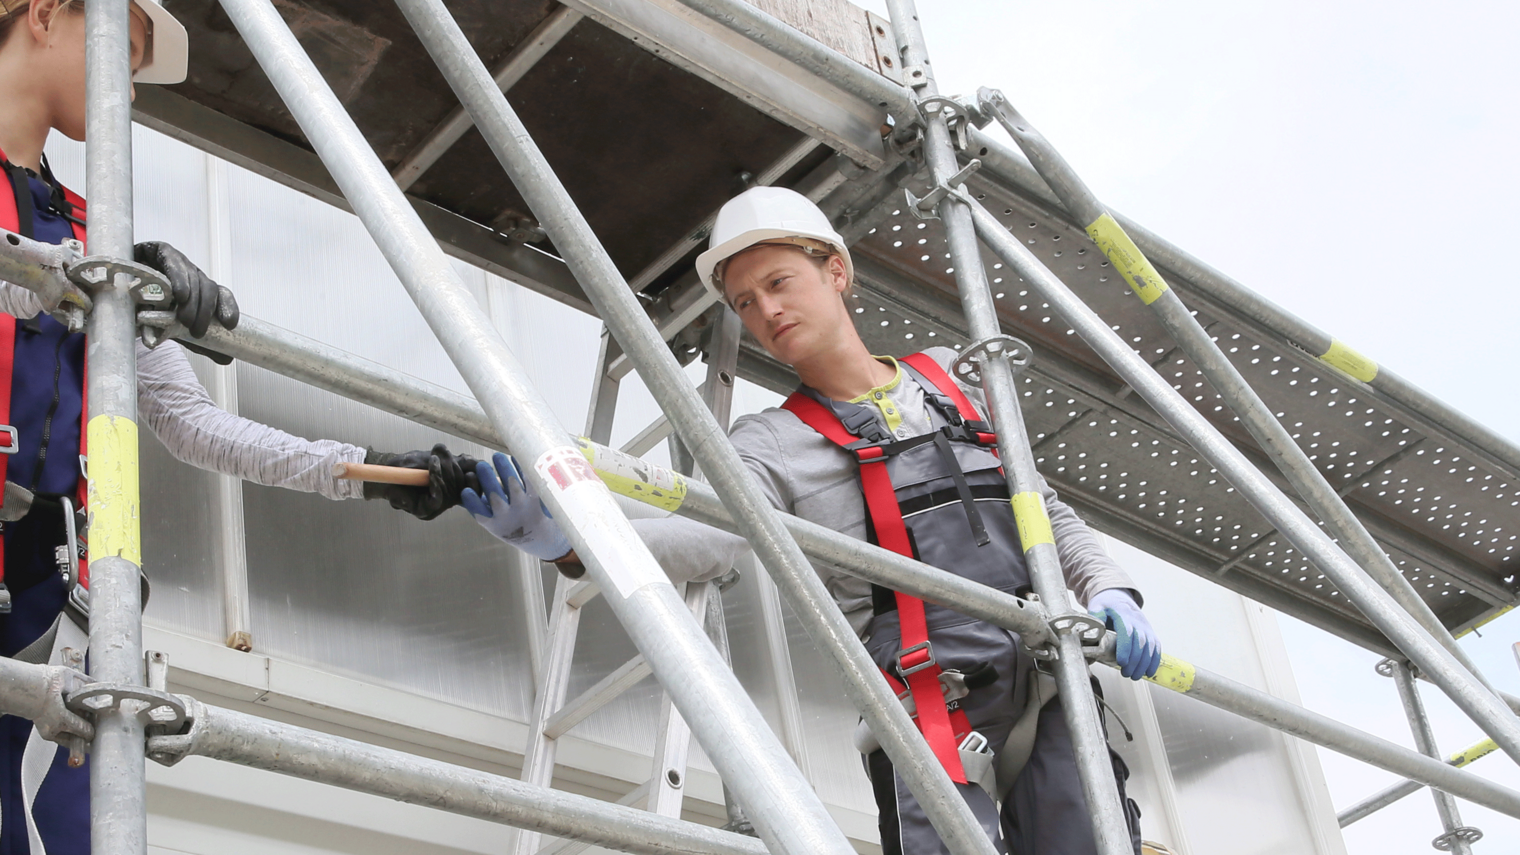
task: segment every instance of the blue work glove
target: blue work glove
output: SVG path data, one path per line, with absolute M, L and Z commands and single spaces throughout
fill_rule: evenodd
M 497 451 L 493 456 L 494 467 L 485 461 L 479 461 L 475 466 L 482 492 L 467 488 L 460 494 L 460 503 L 483 528 L 498 538 L 544 561 L 552 561 L 563 558 L 571 552 L 571 545 L 538 496 L 522 477 L 513 458 Z
M 1087 605 L 1090 615 L 1105 622 L 1106 626 L 1117 633 L 1116 658 L 1123 676 L 1135 680 L 1154 676 L 1159 666 L 1161 653 L 1157 636 L 1135 599 L 1125 588 L 1113 588 L 1103 590 L 1094 595 Z

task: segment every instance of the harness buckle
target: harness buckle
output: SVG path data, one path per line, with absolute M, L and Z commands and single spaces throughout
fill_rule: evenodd
M 896 654 L 898 673 L 904 678 L 938 664 L 931 645 L 927 640 L 900 651 Z M 906 660 L 911 656 L 922 650 L 927 658 L 917 664 L 909 665 Z
M 11 455 L 19 452 L 19 437 L 17 429 L 13 426 L 9 425 L 0 425 L 0 437 L 5 438 L 5 444 L 0 447 L 0 454 Z

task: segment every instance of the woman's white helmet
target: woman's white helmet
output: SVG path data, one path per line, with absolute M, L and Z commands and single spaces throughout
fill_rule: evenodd
M 767 242 L 782 242 L 790 238 L 799 238 L 826 244 L 843 259 L 847 277 L 853 278 L 853 265 L 849 251 L 840 235 L 834 230 L 825 214 L 808 198 L 790 189 L 758 185 L 731 199 L 718 212 L 710 238 L 709 248 L 696 258 L 696 269 L 703 284 L 722 302 L 725 298 L 719 275 L 714 275 L 722 263 L 750 247 Z
M 133 4 L 143 12 L 149 21 L 149 29 L 143 62 L 132 78 L 135 83 L 154 84 L 178 84 L 187 78 L 188 54 L 188 35 L 183 25 L 156 0 L 132 0 Z

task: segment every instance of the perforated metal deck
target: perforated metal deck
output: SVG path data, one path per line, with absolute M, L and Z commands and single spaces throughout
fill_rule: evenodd
M 1072 330 L 987 251 L 984 257 L 1005 332 L 1027 340 L 1036 351 L 1021 404 L 1041 470 L 1064 498 L 1103 530 L 1254 597 L 1345 635 L 1381 641 L 1374 628 L 1282 537 L 1073 334 Z M 1207 302 L 1172 271 L 1164 271 L 1202 323 L 1447 626 L 1459 632 L 1514 603 L 1520 541 L 1520 477 L 1481 456 L 1414 428 L 1367 388 L 1244 318 Z M 1205 379 L 1080 229 L 1006 187 L 979 177 L 969 185 L 975 196 L 1138 352 L 1281 486 L 1286 484 Z M 854 247 L 863 285 L 857 309 L 863 334 L 874 352 L 898 353 L 935 345 L 960 347 L 966 343 L 942 223 L 911 216 L 898 193 L 879 211 L 877 225 Z

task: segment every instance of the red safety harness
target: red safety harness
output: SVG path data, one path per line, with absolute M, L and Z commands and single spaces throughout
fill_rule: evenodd
M 906 687 L 892 674 L 882 671 L 900 698 L 912 693 L 919 729 L 950 777 L 958 783 L 968 783 L 957 749 L 972 729 L 959 702 L 947 709 L 940 677 L 942 671 L 932 652 L 923 600 L 901 592 L 894 592 L 899 619 L 901 648 L 897 656 L 898 668 Z M 858 460 L 862 493 L 878 545 L 904 556 L 918 558 L 886 465 L 889 454 L 880 444 L 868 444 L 849 431 L 833 411 L 800 390 L 792 394 L 782 406 L 820 434 L 851 453 Z M 974 406 L 942 368 L 925 353 L 915 353 L 900 360 L 919 372 L 973 422 L 981 421 Z M 995 447 L 996 437 L 992 433 L 975 432 L 978 443 Z
M 0 483 L 8 476 L 9 456 L 16 451 L 17 440 L 14 428 L 10 427 L 11 419 L 12 387 L 17 327 L 20 321 L 12 316 L 0 312 L 0 430 L 8 429 L 10 446 L 6 453 L 0 455 Z M 0 192 L 0 228 L 18 234 L 21 230 L 14 188 L 10 187 L 13 192 Z M 86 241 L 86 228 L 80 221 L 86 219 L 86 204 L 84 199 L 66 188 L 61 188 L 67 201 L 73 206 L 76 221 L 72 222 L 74 237 L 82 243 Z M 84 459 L 87 451 L 87 433 L 88 403 L 82 392 L 79 458 Z M 87 497 L 87 482 L 82 471 L 77 490 L 78 507 L 83 510 Z M 88 569 L 84 557 L 80 555 L 78 584 L 88 589 Z M 0 584 L 4 583 L 4 539 L 0 536 Z M 7 160 L 4 152 L 0 150 L 0 161 Z M 0 507 L 5 498 L 0 492 Z

